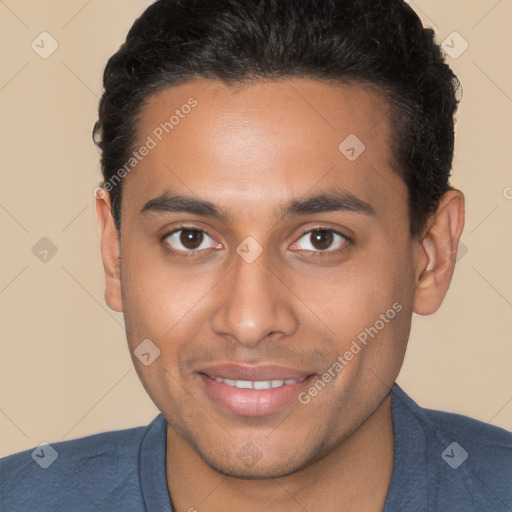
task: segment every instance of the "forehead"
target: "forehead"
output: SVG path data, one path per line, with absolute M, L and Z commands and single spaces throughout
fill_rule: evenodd
M 342 186 L 366 200 L 376 195 L 394 181 L 393 187 L 403 187 L 403 183 L 392 170 L 392 157 L 389 144 L 388 104 L 383 94 L 370 87 L 336 84 L 304 79 L 291 79 L 230 86 L 216 81 L 194 81 L 162 90 L 148 98 L 141 111 L 138 122 L 136 149 L 148 144 L 152 148 L 127 178 L 127 191 L 143 198 L 154 197 L 167 188 L 195 194 L 207 199 L 245 203 L 277 200 L 284 196 L 298 196 L 317 186 Z

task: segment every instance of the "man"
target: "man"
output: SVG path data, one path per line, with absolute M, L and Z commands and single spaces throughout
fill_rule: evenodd
M 449 185 L 458 82 L 433 39 L 409 6 L 400 0 L 160 0 L 149 7 L 131 28 L 127 40 L 106 66 L 95 139 L 102 152 L 103 182 L 96 199 L 108 307 L 124 313 L 129 348 L 141 382 L 161 412 L 151 425 L 64 442 L 41 448 L 2 459 L 1 501 L 4 510 L 286 511 L 512 511 L 512 442 L 510 433 L 465 417 L 420 408 L 394 383 L 404 358 L 413 312 L 426 316 L 437 311 L 448 291 L 464 221 L 464 195 Z M 50 456 L 55 460 L 44 470 L 33 461 Z

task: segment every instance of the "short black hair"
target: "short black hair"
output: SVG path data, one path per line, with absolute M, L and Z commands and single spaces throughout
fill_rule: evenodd
M 104 91 L 99 106 L 99 118 L 94 127 L 93 139 L 101 151 L 102 187 L 129 161 L 137 139 L 137 123 L 145 100 L 158 91 L 196 79 L 217 79 L 229 85 L 257 80 L 275 80 L 297 77 L 376 87 L 384 94 L 389 103 L 390 145 L 396 171 L 407 184 L 411 235 L 421 237 L 429 217 L 436 209 L 443 194 L 448 190 L 454 147 L 454 117 L 459 101 L 456 96 L 461 84 L 448 65 L 431 28 L 425 28 L 412 8 L 402 0 L 158 0 L 147 8 L 130 29 L 125 42 L 108 61 L 103 78 Z M 120 235 L 121 221 L 120 209 L 122 188 L 120 183 L 110 191 L 114 221 Z

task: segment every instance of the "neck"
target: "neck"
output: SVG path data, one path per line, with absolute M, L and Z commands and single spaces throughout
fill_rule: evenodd
M 379 512 L 383 510 L 390 483 L 393 463 L 393 430 L 389 395 L 371 416 L 346 439 L 326 456 L 294 474 L 274 479 L 245 480 L 222 475 L 206 464 L 191 447 L 169 425 L 167 436 L 167 480 L 173 503 L 173 512 L 207 512 L 226 509 L 233 509 L 245 512 L 260 512 L 263 506 L 267 512 L 315 510 L 343 512 Z

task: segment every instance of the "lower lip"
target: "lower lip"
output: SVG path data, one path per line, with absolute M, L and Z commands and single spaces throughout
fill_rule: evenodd
M 203 374 L 198 374 L 208 395 L 218 404 L 228 411 L 239 415 L 252 416 L 260 416 L 273 413 L 279 410 L 293 400 L 296 400 L 299 393 L 311 383 L 315 376 L 312 375 L 297 383 L 264 390 L 244 389 L 240 389 L 221 382 L 214 380 Z

